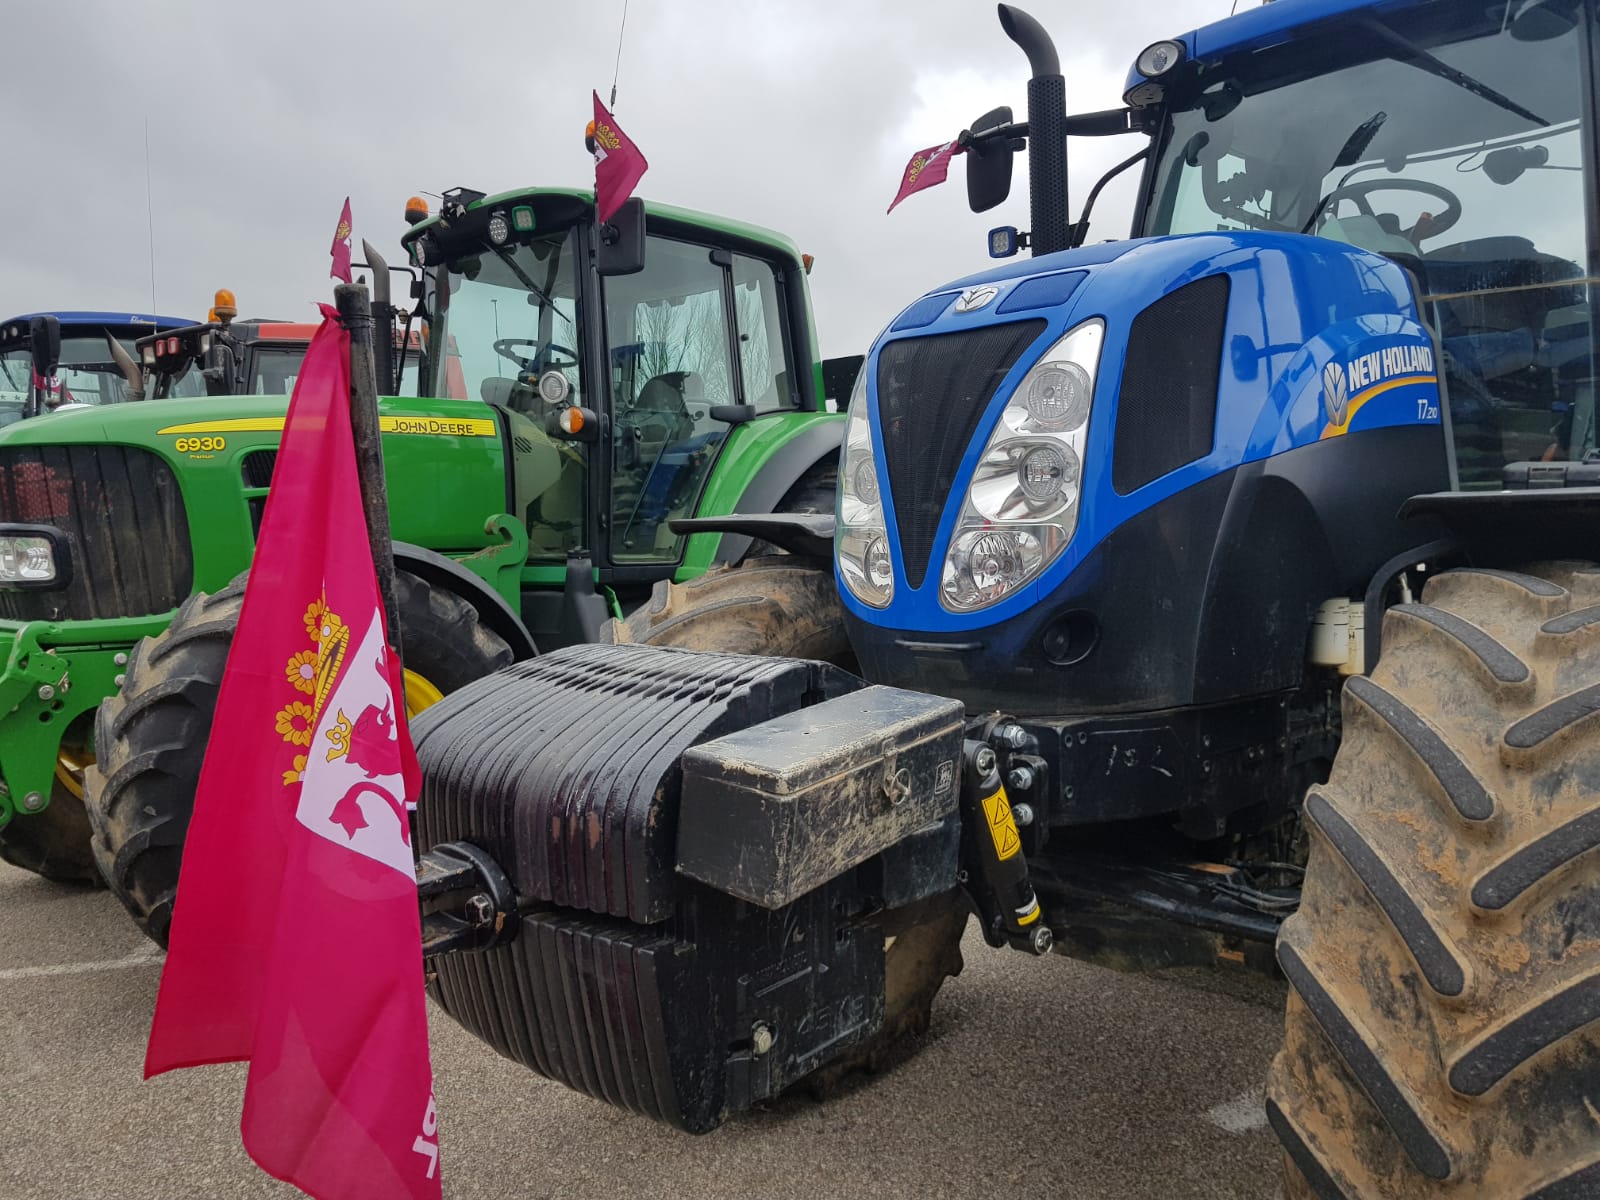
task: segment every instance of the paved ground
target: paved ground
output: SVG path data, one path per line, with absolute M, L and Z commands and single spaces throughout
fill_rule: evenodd
M 568 1197 L 827 1198 L 1059 1197 L 1063 1200 L 1270 1200 L 1279 1195 L 1277 1154 L 1261 1119 L 1258 1085 L 1278 1038 L 1282 992 L 1270 986 L 1218 989 L 1201 980 L 1133 979 L 1057 958 L 1039 962 L 971 940 L 966 973 L 946 986 L 919 1054 L 826 1104 L 790 1099 L 696 1140 L 618 1113 L 499 1058 L 438 1013 L 433 1025 L 433 1056 L 441 1107 L 446 1196 L 492 1200 Z M 161 962 L 107 894 L 64 891 L 0 864 L 0 1006 L 8 1027 L 0 1042 L 0 1196 L 8 1200 L 218 1200 L 299 1195 L 252 1167 L 236 1134 L 244 1069 L 211 1066 L 141 1083 L 139 1071 Z

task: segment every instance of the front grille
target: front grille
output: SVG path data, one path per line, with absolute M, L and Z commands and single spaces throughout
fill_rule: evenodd
M 877 385 L 880 444 L 883 449 L 907 579 L 911 588 L 919 588 L 925 577 L 936 531 L 960 464 L 980 420 L 1003 377 L 1046 326 L 1042 319 L 992 325 L 974 330 L 894 341 L 880 351 Z
M 1119 395 L 1114 442 L 1112 480 L 1116 493 L 1125 495 L 1171 471 L 1208 454 L 1212 450 L 1222 345 L 1229 294 L 1228 276 L 1216 274 L 1179 288 L 1146 307 L 1132 322 Z
M 270 485 L 278 454 L 276 449 L 252 450 L 244 455 L 241 464 L 241 478 L 246 488 L 266 488 Z
M 138 448 L 117 446 L 0 447 L 0 522 L 50 525 L 66 534 L 73 558 L 70 585 L 60 590 L 0 590 L 0 618 L 13 620 L 106 618 L 158 614 L 175 608 L 191 592 L 193 575 L 189 529 L 181 494 L 171 469 L 155 454 Z

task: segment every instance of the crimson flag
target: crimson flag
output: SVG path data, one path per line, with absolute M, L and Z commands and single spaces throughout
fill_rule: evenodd
M 965 148 L 956 139 L 948 142 L 916 152 L 906 166 L 898 192 L 887 211 L 890 212 L 909 195 L 945 181 L 954 155 L 965 152 Z
M 609 220 L 630 196 L 649 164 L 637 147 L 620 128 L 595 91 L 593 95 L 594 109 L 593 151 L 596 165 L 596 201 L 598 220 L 603 223 Z
M 182 862 L 166 962 L 147 1051 L 146 1078 L 175 1068 L 242 1059 L 250 1064 L 241 1128 L 245 1147 L 263 1170 L 325 1200 L 441 1197 L 437 1124 L 428 1051 L 419 913 L 406 807 L 421 781 L 406 727 L 399 673 L 386 630 L 361 504 L 349 413 L 349 335 L 326 305 L 323 323 L 306 353 L 290 404 L 273 486 L 221 688 Z
M 352 251 L 351 247 L 352 217 L 349 196 L 345 200 L 330 250 L 332 264 L 329 277 L 339 279 L 346 283 L 352 283 Z

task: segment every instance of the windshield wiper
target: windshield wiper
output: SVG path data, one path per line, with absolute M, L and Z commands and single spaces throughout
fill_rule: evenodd
M 553 310 L 555 306 L 555 302 L 546 291 L 539 287 L 524 270 L 520 267 L 503 247 L 494 247 L 494 252 L 526 288 Z
M 1380 20 L 1369 16 L 1359 22 L 1395 51 L 1395 59 L 1452 83 L 1506 110 L 1533 122 L 1540 127 L 1550 124 L 1546 120 L 1475 78 L 1451 66 L 1388 27 Z
M 15 391 L 26 391 L 26 389 L 14 379 L 10 372 L 9 366 L 2 357 L 0 360 L 0 371 L 4 372 L 7 381 Z
M 1349 166 L 1359 161 L 1387 119 L 1388 113 L 1380 111 L 1360 124 L 1348 137 L 1325 174 L 1344 166 Z M 1299 232 L 1305 234 L 1309 232 L 1331 197 L 1339 189 L 1337 187 L 1319 198 L 1308 219 Z

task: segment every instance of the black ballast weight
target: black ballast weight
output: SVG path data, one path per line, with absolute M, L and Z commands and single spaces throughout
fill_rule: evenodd
M 420 849 L 464 841 L 486 851 L 510 879 L 522 920 L 506 944 L 431 959 L 432 993 L 453 1017 L 501 1053 L 580 1091 L 692 1132 L 702 1132 L 864 1045 L 884 1024 L 884 930 L 864 919 L 950 890 L 957 874 L 956 791 L 939 765 L 960 755 L 960 726 L 951 702 L 875 688 L 826 663 L 632 646 L 585 645 L 527 661 L 468 685 L 421 714 L 412 728 L 426 779 L 417 817 Z M 712 783 L 712 804 L 684 803 L 684 752 L 780 717 L 789 753 L 751 744 L 743 769 Z M 871 809 L 845 823 L 831 861 L 810 814 L 838 815 L 841 807 L 816 786 L 829 780 Z M 885 694 L 853 705 L 852 729 L 878 749 L 834 772 L 837 699 Z M 691 821 L 699 872 L 782 904 L 765 909 L 680 872 L 681 821 Z M 753 862 L 735 878 L 732 840 L 787 836 L 804 853 Z M 740 807 L 750 805 L 722 853 L 707 822 Z M 804 710 L 817 708 L 818 750 L 807 758 Z

